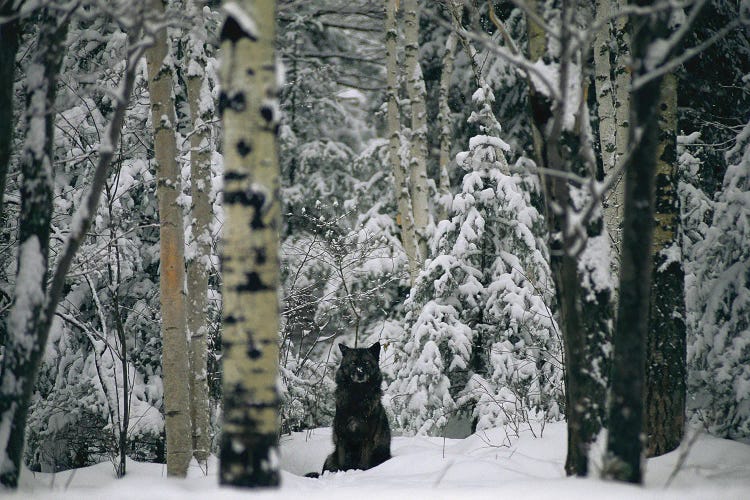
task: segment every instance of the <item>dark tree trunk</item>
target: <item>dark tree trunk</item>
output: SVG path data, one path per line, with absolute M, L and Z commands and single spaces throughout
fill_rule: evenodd
M 651 41 L 666 34 L 666 15 L 636 17 L 632 22 L 634 29 L 632 38 L 633 78 L 634 88 L 631 94 L 631 124 L 629 140 L 631 155 L 625 166 L 625 210 L 623 226 L 618 315 L 614 335 L 614 357 L 612 367 L 612 393 L 609 412 L 608 457 L 604 472 L 606 477 L 634 483 L 642 483 L 641 457 L 643 450 L 642 438 L 645 388 L 645 366 L 652 264 L 651 256 L 654 220 L 654 188 L 659 132 L 657 120 L 661 77 L 636 85 L 638 78 L 648 72 L 645 62 Z
M 54 115 L 52 110 L 56 94 L 56 84 L 63 54 L 63 42 L 67 33 L 67 21 L 58 26 L 56 18 L 45 10 L 40 16 L 39 48 L 32 61 L 29 71 L 38 71 L 42 78 L 30 79 L 27 88 L 26 112 L 27 118 L 26 144 L 21 157 L 21 216 L 19 224 L 19 248 L 17 285 L 15 302 L 9 318 L 9 330 L 0 375 L 0 426 L 9 428 L 8 440 L 0 443 L 0 484 L 10 488 L 17 487 L 22 458 L 27 414 L 37 372 L 45 347 L 51 319 L 45 313 L 49 237 L 52 212 L 52 162 Z
M 588 472 L 588 456 L 590 447 L 603 426 L 609 365 L 606 347 L 610 339 L 613 310 L 611 289 L 604 287 L 598 291 L 585 289 L 582 283 L 596 283 L 595 274 L 597 270 L 580 265 L 579 257 L 585 249 L 588 241 L 580 234 L 570 230 L 571 215 L 578 211 L 571 200 L 569 184 L 565 175 L 571 173 L 582 176 L 593 175 L 587 168 L 586 158 L 593 155 L 581 132 L 585 124 L 582 114 L 587 112 L 584 105 L 579 109 L 574 130 L 565 129 L 561 103 L 550 102 L 543 92 L 531 89 L 529 97 L 534 125 L 543 138 L 539 153 L 545 168 L 556 171 L 543 176 L 546 218 L 550 235 L 550 265 L 555 286 L 564 351 L 566 404 L 565 412 L 568 430 L 568 444 L 565 470 L 568 475 L 586 476 Z M 571 35 L 567 28 L 573 21 L 573 5 L 566 1 L 563 5 L 560 42 L 562 55 L 560 81 L 567 81 L 567 73 L 571 68 L 572 54 L 568 53 Z M 602 221 L 592 217 L 586 223 L 586 239 L 600 236 L 602 229 Z M 562 102 L 566 97 L 566 91 L 560 88 Z
M 2 219 L 5 184 L 9 167 L 14 126 L 15 122 L 13 115 L 13 106 L 15 70 L 15 61 L 19 43 L 19 22 L 14 16 L 15 12 L 11 2 L 6 2 L 0 9 L 0 18 L 9 18 L 6 22 L 0 24 L 0 221 Z
M 646 365 L 645 431 L 647 456 L 658 456 L 678 448 L 683 436 L 685 417 L 686 389 L 686 336 L 683 263 L 680 257 L 679 200 L 677 193 L 676 123 L 677 105 L 676 76 L 667 74 L 662 83 L 659 118 L 660 140 L 656 173 L 655 219 L 656 223 L 652 253 L 654 259 L 650 309 Z

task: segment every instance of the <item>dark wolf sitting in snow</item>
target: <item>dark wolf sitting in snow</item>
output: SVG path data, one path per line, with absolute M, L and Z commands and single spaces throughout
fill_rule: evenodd
M 391 433 L 387 417 L 381 401 L 382 393 L 382 376 L 379 365 L 380 344 L 376 343 L 368 348 L 351 348 L 339 343 L 339 348 L 343 356 L 335 377 L 336 383 L 336 410 L 333 426 L 333 441 L 335 449 L 327 458 L 323 467 L 323 472 L 353 469 L 367 469 L 377 466 L 391 457 L 390 450 Z

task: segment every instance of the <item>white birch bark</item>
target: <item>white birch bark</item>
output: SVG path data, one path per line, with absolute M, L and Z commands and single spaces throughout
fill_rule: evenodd
M 397 49 L 398 31 L 396 22 L 397 0 L 385 0 L 386 20 L 386 55 L 387 105 L 387 127 L 389 139 L 389 162 L 393 171 L 398 207 L 398 220 L 401 227 L 401 239 L 407 258 L 412 285 L 420 268 L 412 208 L 412 202 L 407 174 L 402 165 L 400 154 L 400 117 L 398 99 L 398 64 Z
M 419 60 L 419 20 L 417 0 L 404 0 L 405 69 L 406 75 L 405 81 L 411 109 L 411 143 L 409 165 L 410 188 L 414 222 L 418 251 L 418 265 L 421 267 L 427 252 L 427 229 L 429 222 L 428 194 L 426 165 L 427 155 L 427 129 L 425 99 L 426 90 Z
M 614 55 L 615 65 L 612 69 L 612 79 L 614 114 L 614 158 L 612 162 L 612 170 L 604 169 L 605 176 L 618 169 L 628 149 L 630 102 L 630 88 L 631 76 L 627 66 L 630 55 L 628 25 L 626 16 L 619 16 L 613 21 L 611 37 L 616 47 L 616 51 Z M 612 243 L 614 272 L 618 273 L 622 236 L 622 223 L 624 215 L 624 175 L 620 172 L 618 181 L 614 185 L 605 199 L 604 218 Z M 603 0 L 609 2 L 610 10 L 614 5 L 618 8 L 626 6 L 625 0 Z
M 168 54 L 167 33 L 163 27 L 153 34 L 155 43 L 146 53 L 152 125 L 154 132 L 154 145 L 157 168 L 157 193 L 159 208 L 160 232 L 160 299 L 162 322 L 162 362 L 164 393 L 167 469 L 167 475 L 185 477 L 192 453 L 190 414 L 189 366 L 184 285 L 185 281 L 184 264 L 184 241 L 182 208 L 176 203 L 181 191 L 181 177 L 178 163 L 174 126 L 176 118 L 172 93 L 172 68 L 164 62 Z M 164 14 L 164 4 L 162 0 L 151 0 L 150 11 L 161 18 Z
M 615 127 L 614 83 L 611 78 L 610 45 L 611 32 L 609 23 L 605 23 L 603 27 L 595 34 L 593 50 L 595 73 L 594 79 L 598 109 L 599 125 L 599 139 L 604 173 L 610 172 L 615 169 L 616 148 Z M 595 22 L 599 23 L 608 18 L 612 12 L 612 0 L 596 0 L 595 9 Z
M 280 178 L 278 155 L 279 108 L 277 99 L 278 87 L 274 46 L 275 38 L 275 0 L 244 0 L 223 3 L 227 17 L 220 35 L 222 54 L 220 108 L 224 129 L 224 208 L 226 216 L 222 257 L 223 283 L 223 379 L 224 417 L 220 449 L 220 483 L 243 487 L 276 487 L 280 481 L 278 454 L 279 395 L 276 386 L 279 356 L 279 232 L 281 227 Z

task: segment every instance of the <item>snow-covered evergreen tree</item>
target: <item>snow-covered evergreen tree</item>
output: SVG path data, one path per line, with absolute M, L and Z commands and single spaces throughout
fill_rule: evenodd
M 395 378 L 389 389 L 400 427 L 407 432 L 435 434 L 443 430 L 454 412 L 470 410 L 478 429 L 558 415 L 561 374 L 556 328 L 549 306 L 552 294 L 543 243 L 537 236 L 543 225 L 541 215 L 531 204 L 531 193 L 535 187 L 532 178 L 511 175 L 504 153 L 509 148 L 500 138 L 501 127 L 492 111 L 493 94 L 489 87 L 483 86 L 472 95 L 475 110 L 468 120 L 479 128 L 479 134 L 470 139 L 468 151 L 457 154 L 457 163 L 466 170 L 461 191 L 453 199 L 450 218 L 438 224 L 432 242 L 432 257 L 416 281 L 406 305 L 407 336 L 397 348 Z
M 689 268 L 691 272 L 686 277 L 686 297 L 688 313 L 688 378 L 689 406 L 693 420 L 705 425 L 712 433 L 733 439 L 741 439 L 750 437 L 750 123 L 739 134 L 735 145 L 727 154 L 728 167 L 724 177 L 723 186 L 714 204 L 711 225 L 705 229 L 705 237 L 692 248 L 694 261 Z

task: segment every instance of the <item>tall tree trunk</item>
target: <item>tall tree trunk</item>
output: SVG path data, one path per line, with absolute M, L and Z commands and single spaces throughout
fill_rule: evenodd
M 194 252 L 193 257 L 187 264 L 188 321 L 190 360 L 190 390 L 192 433 L 194 456 L 203 465 L 210 454 L 209 413 L 209 400 L 207 376 L 208 296 L 208 283 L 211 248 L 211 235 L 210 228 L 212 213 L 210 196 L 211 182 L 211 130 L 209 122 L 214 110 L 204 71 L 206 64 L 205 44 L 206 36 L 201 9 L 193 8 L 194 20 L 197 26 L 191 34 L 188 47 L 189 61 L 187 79 L 187 93 L 193 130 L 190 140 L 190 158 L 192 205 L 191 209 Z M 202 96 L 208 97 L 204 103 Z
M 172 68 L 164 62 L 168 52 L 166 27 L 153 34 L 155 44 L 146 52 L 152 124 L 154 131 L 154 145 L 157 168 L 157 191 L 160 225 L 160 300 L 162 320 L 162 364 L 164 391 L 167 469 L 168 475 L 182 477 L 186 475 L 192 452 L 190 415 L 189 366 L 185 303 L 184 236 L 182 209 L 176 201 L 181 192 L 181 176 L 178 163 L 174 126 L 176 118 L 172 96 Z M 151 11 L 161 20 L 164 15 L 164 0 L 151 0 Z
M 659 137 L 657 117 L 661 78 L 657 77 L 635 86 L 636 79 L 652 70 L 647 59 L 652 42 L 667 35 L 666 15 L 662 12 L 651 16 L 643 16 L 633 21 L 632 60 L 634 85 L 631 95 L 631 110 L 630 159 L 625 166 L 625 210 L 623 228 L 618 312 L 614 336 L 614 355 L 612 373 L 612 392 L 609 412 L 608 457 L 604 473 L 609 478 L 635 483 L 642 483 L 642 441 L 645 380 L 645 366 L 651 284 L 654 207 L 654 185 Z M 647 0 L 638 0 L 637 5 L 649 5 Z
M 685 420 L 686 388 L 686 335 L 684 281 L 684 270 L 681 255 L 680 207 L 677 191 L 677 168 L 676 145 L 677 117 L 677 79 L 672 73 L 664 77 L 661 88 L 661 102 L 659 108 L 659 143 L 657 152 L 655 217 L 656 222 L 652 252 L 653 268 L 646 365 L 645 431 L 647 456 L 658 456 L 678 448 L 683 436 Z
M 439 91 L 439 107 L 440 141 L 438 200 L 439 210 L 438 216 L 440 220 L 446 219 L 451 208 L 452 197 L 450 187 L 450 176 L 447 168 L 451 161 L 450 153 L 452 130 L 452 116 L 449 104 L 450 88 L 458 37 L 455 31 L 451 31 L 447 39 L 442 61 L 442 68 Z
M 613 108 L 613 127 L 607 127 L 607 153 L 612 153 L 612 157 L 607 158 L 610 163 L 604 163 L 604 173 L 607 175 L 618 170 L 628 149 L 630 98 L 630 72 L 628 67 L 630 54 L 630 37 L 628 31 L 628 16 L 618 16 L 612 22 L 612 26 L 608 36 L 607 45 L 614 43 L 617 51 L 613 54 L 608 54 L 609 61 L 614 61 L 614 67 L 610 66 L 610 89 Z M 619 172 L 617 180 L 605 197 L 604 210 L 605 225 L 610 236 L 613 250 L 613 271 L 617 274 L 619 270 L 619 260 L 621 251 L 622 225 L 624 210 L 624 172 Z M 612 13 L 613 7 L 620 8 L 626 4 L 625 0 L 599 0 L 608 7 L 601 15 L 597 9 L 597 18 L 603 18 Z M 602 153 L 604 157 L 604 143 L 602 143 Z
M 40 15 L 40 25 L 37 49 L 27 69 L 25 142 L 20 161 L 22 174 L 18 261 L 14 304 L 8 319 L 8 336 L 0 369 L 0 479 L 0 485 L 10 488 L 17 488 L 23 453 L 26 420 L 37 373 L 45 347 L 51 320 L 45 313 L 50 229 L 52 210 L 54 107 L 58 74 L 64 53 L 63 49 L 68 27 L 67 16 L 60 25 L 55 15 L 44 9 Z
M 401 239 L 407 257 L 411 281 L 413 283 L 419 271 L 420 263 L 412 207 L 412 200 L 409 187 L 409 180 L 401 160 L 400 149 L 401 135 L 400 116 L 398 100 L 398 59 L 397 52 L 398 30 L 396 20 L 397 0 L 385 0 L 386 20 L 386 68 L 387 90 L 387 127 L 389 139 L 389 162 L 393 170 L 401 230 Z
M 560 41 L 558 95 L 559 102 L 552 102 L 538 89 L 531 88 L 529 98 L 535 127 L 544 134 L 540 152 L 542 165 L 551 172 L 542 177 L 545 200 L 545 213 L 550 237 L 550 265 L 555 286 L 564 350 L 566 401 L 566 415 L 568 431 L 568 443 L 565 469 L 568 475 L 588 475 L 588 453 L 603 425 L 609 361 L 607 347 L 610 338 L 612 315 L 612 289 L 596 277 L 601 270 L 581 263 L 580 256 L 593 250 L 587 247 L 590 241 L 601 236 L 600 225 L 592 214 L 580 214 L 581 209 L 574 206 L 566 174 L 571 173 L 581 176 L 593 177 L 591 161 L 593 152 L 586 136 L 588 111 L 583 100 L 576 114 L 576 122 L 573 129 L 566 128 L 564 108 L 582 97 L 569 95 L 567 83 L 570 71 L 575 69 L 575 54 L 570 53 L 571 33 L 574 12 L 572 2 L 568 0 L 562 2 Z M 575 231 L 580 224 L 586 224 L 584 236 Z M 602 203 L 592 194 L 590 204 Z
M 224 126 L 225 183 L 224 206 L 226 217 L 222 258 L 223 280 L 223 373 L 224 419 L 220 448 L 220 483 L 230 485 L 248 487 L 266 487 L 279 485 L 278 444 L 279 396 L 277 392 L 279 317 L 278 291 L 279 285 L 279 234 L 281 223 L 279 191 L 280 177 L 278 158 L 278 114 L 276 70 L 274 48 L 275 4 L 273 0 L 243 0 L 225 3 L 226 19 L 221 32 L 222 53 L 220 109 Z
M 405 81 L 411 109 L 411 128 L 409 168 L 410 186 L 415 232 L 419 251 L 418 258 L 418 263 L 421 268 L 427 253 L 427 227 L 429 223 L 429 214 L 427 176 L 426 164 L 427 160 L 427 128 L 425 99 L 426 91 L 419 58 L 419 13 L 417 0 L 404 0 L 405 74 Z
M 5 186 L 10 160 L 14 126 L 13 108 L 15 73 L 15 61 L 19 43 L 19 20 L 15 17 L 16 10 L 12 2 L 6 2 L 0 9 L 0 18 L 5 18 L 5 21 L 0 21 L 0 219 L 2 221 L 3 205 Z

